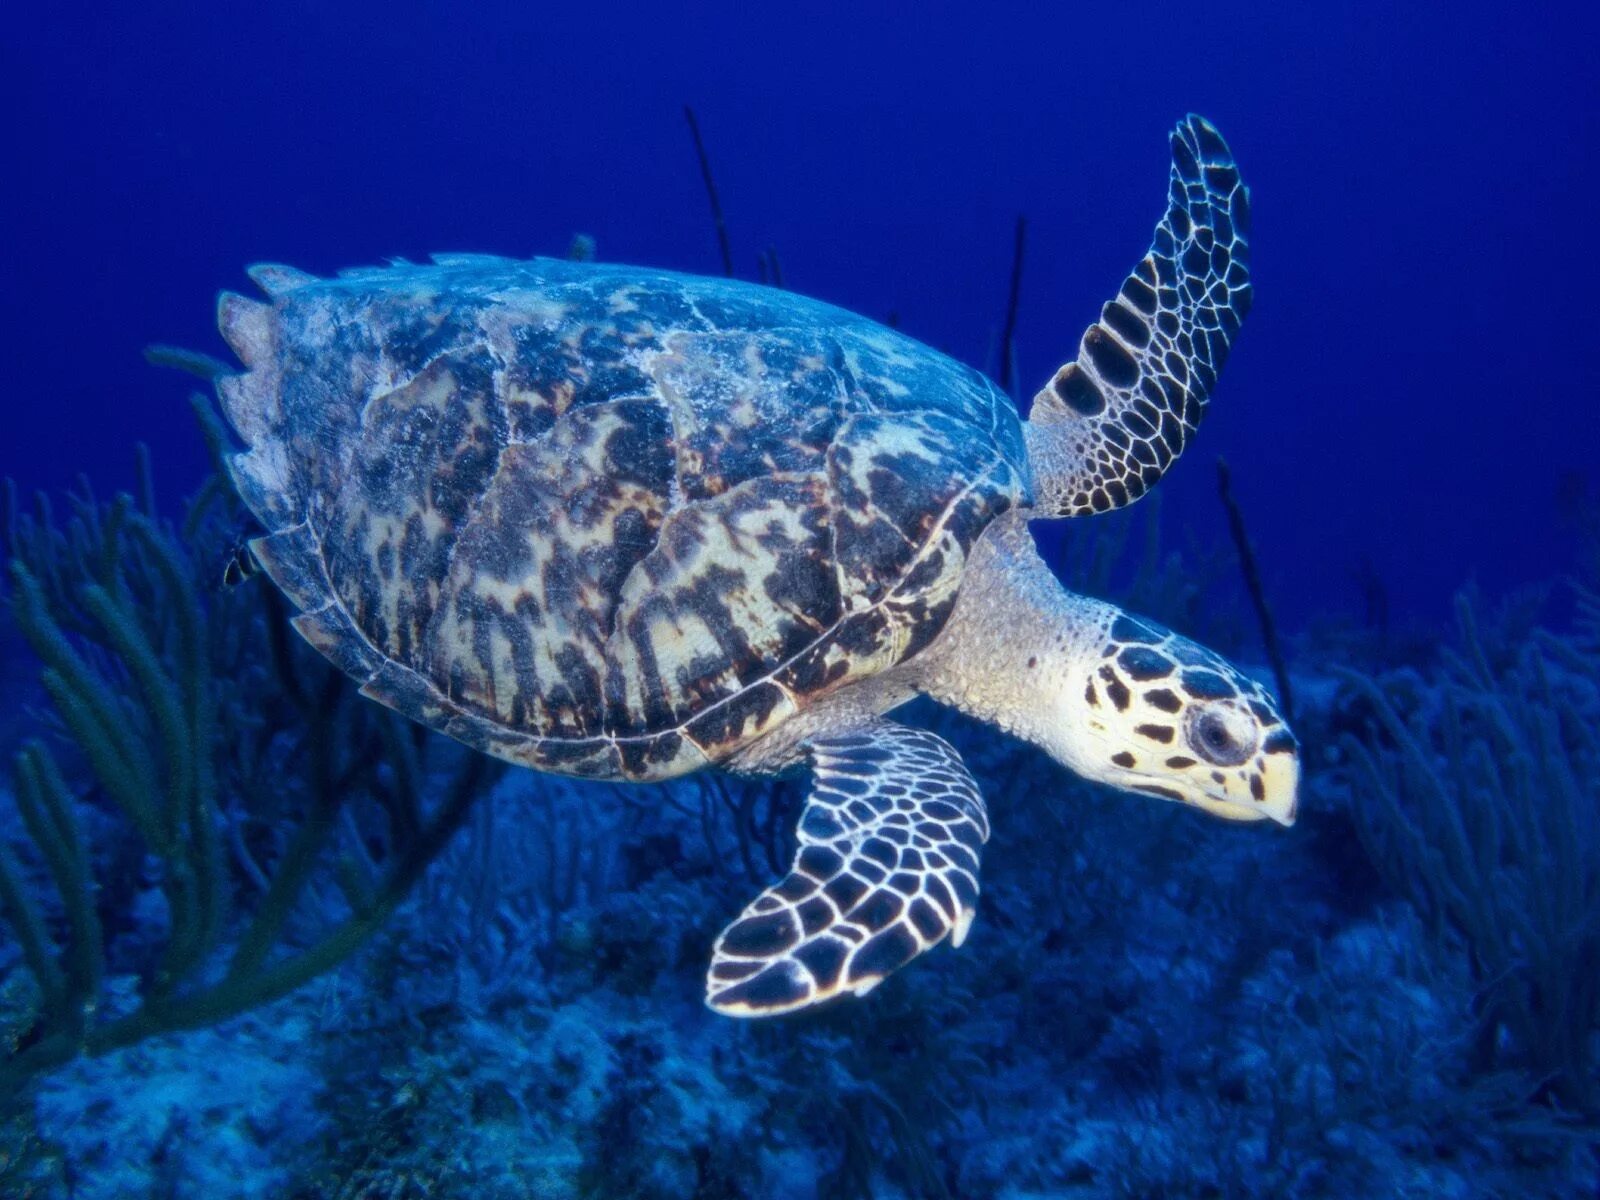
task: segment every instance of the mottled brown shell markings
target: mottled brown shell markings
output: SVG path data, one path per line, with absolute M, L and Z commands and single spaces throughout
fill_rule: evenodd
M 404 385 L 374 397 L 365 408 L 360 436 L 352 441 L 343 484 L 333 496 L 325 519 L 328 573 L 345 606 L 378 649 L 400 661 L 411 661 L 424 647 L 451 554 L 476 501 L 488 484 L 505 437 L 503 416 L 492 389 L 492 362 L 481 349 L 440 355 Z
M 623 589 L 610 656 L 618 668 L 610 709 L 617 733 L 634 734 L 685 725 L 698 714 L 766 677 L 776 664 L 797 655 L 838 620 L 840 608 L 829 552 L 825 483 L 819 475 L 756 477 L 712 499 L 682 507 L 665 523 L 656 549 L 642 561 Z M 786 713 L 795 708 L 786 694 L 771 700 Z
M 651 376 L 673 414 L 678 474 L 685 502 L 707 499 L 751 479 L 773 473 L 816 470 L 842 421 L 851 412 L 868 410 L 865 397 L 850 392 L 837 343 L 801 334 L 781 336 L 767 330 L 708 333 L 677 332 L 665 337 L 662 353 L 645 356 Z
M 293 280 L 272 309 L 225 301 L 223 328 L 251 371 L 222 385 L 226 412 L 251 445 L 234 463 L 241 490 L 271 533 L 258 546 L 269 572 L 303 610 L 301 629 L 377 699 L 483 750 L 547 769 L 602 776 L 665 777 L 723 758 L 827 691 L 890 666 L 925 646 L 947 619 L 970 546 L 990 519 L 1028 497 L 1027 468 L 1016 412 L 980 375 L 871 322 L 794 295 L 732 282 L 558 262 L 452 258 L 317 281 Z
M 445 680 L 449 697 L 516 727 L 534 727 L 551 737 L 591 737 L 605 734 L 603 691 L 607 670 L 606 647 L 623 581 L 654 544 L 665 513 L 671 467 L 666 418 L 655 400 L 637 399 L 592 405 L 569 412 L 538 442 L 504 448 L 492 481 L 471 524 L 459 539 L 443 587 L 439 616 L 425 649 L 430 675 Z

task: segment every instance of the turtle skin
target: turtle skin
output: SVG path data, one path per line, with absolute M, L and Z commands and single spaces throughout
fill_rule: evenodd
M 268 301 L 223 294 L 219 325 L 247 369 L 218 383 L 224 411 L 247 446 L 230 463 L 240 495 L 268 532 L 252 550 L 299 610 L 297 629 L 373 698 L 481 750 L 535 768 L 595 778 L 662 779 L 724 760 L 824 696 L 912 657 L 937 635 L 951 612 L 969 551 L 990 520 L 1029 501 L 1031 485 L 1020 422 L 1012 402 L 981 374 L 873 321 L 788 292 L 733 281 L 563 260 L 441 256 L 428 265 L 399 264 L 320 279 L 278 266 L 252 270 Z

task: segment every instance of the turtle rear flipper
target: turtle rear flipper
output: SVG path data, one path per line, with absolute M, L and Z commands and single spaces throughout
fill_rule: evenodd
M 1191 113 L 1172 133 L 1169 207 L 1155 230 L 1152 247 L 1082 338 L 1077 359 L 1062 366 L 1035 397 L 1029 420 L 1029 449 L 1039 483 L 1041 515 L 1075 516 L 1114 510 L 1140 497 L 1158 481 L 1192 436 L 1251 301 L 1247 192 L 1226 142 L 1209 122 Z
M 879 721 L 852 732 L 812 740 L 808 746 L 816 777 L 798 828 L 798 851 L 789 875 L 755 899 L 718 939 L 708 977 L 707 1004 L 730 1016 L 770 1016 L 813 1005 L 843 994 L 863 995 L 897 968 L 950 935 L 953 946 L 963 942 L 976 908 L 979 851 L 990 830 L 979 788 L 951 745 L 925 731 Z

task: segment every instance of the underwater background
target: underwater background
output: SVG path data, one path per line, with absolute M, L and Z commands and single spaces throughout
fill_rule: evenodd
M 1600 176 L 1596 6 L 1456 4 L 974 5 L 365 4 L 19 7 L 0 25 L 0 89 L 11 164 L 0 192 L 9 399 L 0 426 L 7 573 L 0 590 L 0 1197 L 919 1197 L 1596 1196 L 1600 1183 L 1600 296 L 1589 261 Z M 727 226 L 734 272 L 845 306 L 999 376 L 1020 217 L 1027 217 L 1014 324 L 1015 393 L 1027 404 L 1146 248 L 1165 193 L 1168 129 L 1191 110 L 1223 130 L 1251 189 L 1254 302 L 1195 445 L 1148 500 L 1115 517 L 1037 527 L 1065 583 L 1149 615 L 1273 677 L 1273 638 L 1307 760 L 1300 821 L 1290 830 L 1240 827 L 1080 782 L 1033 748 L 927 704 L 906 714 L 961 748 L 995 821 L 972 938 L 908 966 L 865 999 L 775 1023 L 730 1022 L 702 1006 L 703 967 L 716 932 L 785 864 L 803 785 L 705 776 L 641 787 L 584 784 L 488 764 L 364 701 L 287 630 L 287 608 L 260 576 L 225 586 L 245 516 L 212 471 L 220 433 L 170 347 L 223 358 L 214 297 L 262 260 L 319 273 L 448 250 L 565 256 L 580 237 L 599 260 L 718 274 L 723 262 L 684 105 L 692 106 Z

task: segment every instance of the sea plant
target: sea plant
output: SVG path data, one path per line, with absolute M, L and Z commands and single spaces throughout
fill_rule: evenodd
M 1437 937 L 1464 945 L 1476 986 L 1474 1054 L 1480 1069 L 1514 1066 L 1530 1072 L 1549 1097 L 1593 1119 L 1600 1111 L 1600 830 L 1600 646 L 1543 635 L 1496 648 L 1483 634 L 1473 602 L 1462 596 L 1456 605 L 1460 650 L 1445 652 L 1442 676 L 1431 683 L 1398 675 L 1381 683 L 1348 675 L 1376 719 L 1372 737 L 1346 740 L 1359 770 L 1358 828 L 1371 858 L 1394 887 L 1411 899 Z M 1600 600 L 1582 593 L 1578 607 L 1587 628 L 1600 624 Z
M 5 521 L 11 615 L 39 660 L 53 713 L 14 759 L 14 794 L 25 839 L 0 839 L 0 908 L 38 990 L 33 1019 L 0 1067 L 0 1084 L 10 1085 L 82 1053 L 102 1053 L 160 1033 L 210 1024 L 286 994 L 343 960 L 383 924 L 465 818 L 494 771 L 486 759 L 442 745 L 356 695 L 353 686 L 297 642 L 277 594 L 258 580 L 220 587 L 238 509 L 220 475 L 202 488 L 178 525 L 159 514 L 148 456 L 140 451 L 138 501 L 124 494 L 103 503 L 84 482 L 68 496 L 71 513 L 62 521 L 43 497 L 25 514 L 8 487 Z M 109 840 L 133 841 L 133 858 L 155 877 L 165 915 L 164 948 L 143 960 L 108 930 L 128 926 L 129 884 L 109 877 Z M 139 974 L 138 999 L 126 1011 L 105 1002 L 108 961 Z M 220 455 L 221 437 L 212 418 L 205 424 Z

